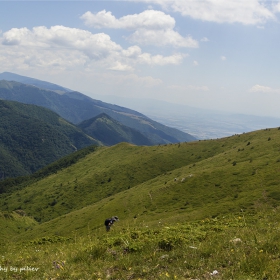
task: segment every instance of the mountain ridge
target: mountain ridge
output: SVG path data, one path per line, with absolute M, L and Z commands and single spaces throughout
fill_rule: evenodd
M 99 100 L 95 100 L 78 92 L 72 91 L 74 92 L 69 91 L 59 94 L 50 89 L 47 89 L 44 83 L 45 89 L 39 88 L 40 84 L 39 79 L 36 87 L 26 84 L 18 84 L 14 81 L 10 82 L 10 86 L 9 90 L 0 87 L 0 98 L 4 99 L 17 101 L 46 107 L 54 111 L 70 122 L 77 124 L 85 120 L 96 116 L 101 113 L 105 113 L 122 124 L 131 128 L 138 130 L 146 137 L 147 137 L 155 144 L 171 143 L 189 141 L 194 141 L 196 138 L 187 133 L 186 133 L 174 128 L 168 127 L 157 122 L 134 110 L 120 106 L 103 102 Z M 14 75 L 14 79 L 18 78 Z M 2 76 L 0 73 L 0 80 Z
M 152 145 L 153 143 L 146 137 L 138 131 L 123 125 L 112 118 L 105 113 L 101 113 L 101 114 L 95 117 L 88 120 L 83 121 L 82 123 L 78 124 L 78 127 L 82 129 L 85 133 L 91 136 L 96 139 L 98 139 L 105 145 L 111 146 L 121 142 L 126 142 L 137 145 Z

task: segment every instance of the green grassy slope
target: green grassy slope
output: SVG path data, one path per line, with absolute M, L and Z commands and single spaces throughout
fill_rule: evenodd
M 185 144 L 148 147 L 142 147 L 130 145 L 126 143 L 122 143 L 112 147 L 100 147 L 93 153 L 68 168 L 51 175 L 15 193 L 3 195 L 0 201 L 2 209 L 10 211 L 20 208 L 24 209 L 30 215 L 34 216 L 37 220 L 44 221 L 54 218 L 84 206 L 92 204 L 102 199 L 124 190 L 131 188 L 137 185 L 174 169 L 190 164 L 195 163 L 198 157 L 193 154 L 194 149 L 199 153 L 199 149 L 195 143 L 189 145 Z M 214 147 L 211 151 L 203 153 L 199 159 L 211 157 L 220 144 L 213 142 Z
M 268 129 L 221 139 L 152 147 L 137 147 L 124 143 L 111 147 L 100 147 L 65 169 L 59 168 L 49 176 L 23 189 L 1 196 L 2 209 L 14 210 L 19 204 L 26 211 L 37 214 L 43 219 L 40 224 L 31 223 L 19 229 L 13 224 L 6 224 L 6 231 L 0 230 L 3 237 L 13 237 L 13 242 L 7 242 L 0 247 L 0 264 L 3 269 L 0 273 L 6 279 L 105 279 L 234 279 L 267 280 L 280 278 L 279 242 L 280 202 L 280 157 L 280 129 Z M 103 223 L 104 219 L 113 215 L 119 215 L 120 221 L 114 224 L 110 232 L 106 233 Z M 57 203 L 44 208 L 44 200 L 51 199 L 47 195 L 57 196 Z M 62 200 L 73 201 L 73 209 L 62 208 Z M 22 198 L 31 199 L 32 204 L 19 202 Z M 18 271 L 28 265 L 33 271 Z M 12 266 L 18 268 L 17 272 L 7 269 Z M 55 219 L 47 219 L 48 214 Z M 64 183 L 69 179 L 69 185 Z
M 280 129 L 269 129 L 221 139 L 171 145 L 148 147 L 138 147 L 123 143 L 110 148 L 102 147 L 70 167 L 60 171 L 29 186 L 19 191 L 1 196 L 1 209 L 10 211 L 21 208 L 41 222 L 45 222 L 33 230 L 33 237 L 43 232 L 51 234 L 56 233 L 66 235 L 77 230 L 85 233 L 89 229 L 103 227 L 103 221 L 107 216 L 118 215 L 124 223 L 138 221 L 152 224 L 162 220 L 172 223 L 218 216 L 225 213 L 254 210 L 258 204 L 265 201 L 273 207 L 278 206 L 280 197 L 279 184 L 279 167 Z
M 37 223 L 33 218 L 26 216 L 25 212 L 21 210 L 17 210 L 17 211 L 11 213 L 5 212 L 0 212 L 0 221 L 1 225 L 0 236 L 0 244 L 3 245 L 3 243 L 9 242 L 13 240 L 13 236 L 17 236 L 21 234 L 27 230 L 33 228 Z
M 122 222 L 115 224 L 111 231 L 107 233 L 102 229 L 91 232 L 89 228 L 86 236 L 74 235 L 72 239 L 55 236 L 47 236 L 28 241 L 16 242 L 3 244 L 0 248 L 1 257 L 0 262 L 1 266 L 0 275 L 3 279 L 69 279 L 73 280 L 106 279 L 213 279 L 223 280 L 227 279 L 250 280 L 279 279 L 279 249 L 280 245 L 279 236 L 279 225 L 280 217 L 279 206 L 272 211 L 263 204 L 254 215 L 242 212 L 235 214 L 226 215 L 216 218 L 208 218 L 193 222 L 180 221 L 180 223 L 174 224 L 163 222 L 152 227 L 144 223 L 139 224 Z

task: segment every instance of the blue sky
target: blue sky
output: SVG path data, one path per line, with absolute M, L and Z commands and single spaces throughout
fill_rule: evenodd
M 138 1 L 0 1 L 0 72 L 7 71 L 52 82 L 84 93 L 92 97 L 96 95 L 115 95 L 123 97 L 147 98 L 198 107 L 233 112 L 280 117 L 280 79 L 279 75 L 280 57 L 280 2 L 251 0 L 241 1 L 207 0 L 140 0 Z

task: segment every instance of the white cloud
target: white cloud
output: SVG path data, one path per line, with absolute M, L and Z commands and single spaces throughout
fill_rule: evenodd
M 106 10 L 104 10 L 96 14 L 93 14 L 89 11 L 84 14 L 80 17 L 84 22 L 87 26 L 91 26 L 97 28 L 118 28 L 117 25 L 119 25 L 117 19 L 113 16 L 111 12 L 106 12 Z
M 130 29 L 134 30 L 140 28 L 151 29 L 155 30 L 164 29 L 173 29 L 175 25 L 175 19 L 168 15 L 163 12 L 154 10 L 147 10 L 143 12 L 138 14 L 128 15 L 117 19 L 113 16 L 111 12 L 107 12 L 104 10 L 94 14 L 89 11 L 82 15 L 81 18 L 85 23 L 86 25 L 97 28 Z
M 259 92 L 264 93 L 280 93 L 280 89 L 274 89 L 270 87 L 258 85 L 258 84 L 249 89 L 249 92 L 253 92 L 255 93 Z
M 274 4 L 273 8 L 275 13 L 279 13 L 280 11 L 280 3 L 279 2 L 275 4 Z
M 201 0 L 203 1 L 192 0 L 136 0 L 139 2 L 156 3 L 162 6 L 165 10 L 170 10 L 181 13 L 184 16 L 188 16 L 195 19 L 220 23 L 240 23 L 246 25 L 254 25 L 264 23 L 270 20 L 274 20 L 275 18 L 273 11 L 269 10 L 266 6 L 267 3 L 256 0 L 237 1 L 233 0 L 223 1 L 225 0 Z M 278 9 L 278 6 L 275 7 Z
M 197 61 L 193 61 L 193 66 L 198 66 L 199 64 Z
M 11 30 L 3 34 L 3 39 L 2 44 L 7 45 L 16 45 L 20 44 L 21 41 L 29 35 L 29 30 L 26 28 L 16 29 L 18 28 L 12 28 Z
M 157 55 L 153 56 L 147 53 L 144 53 L 139 56 L 139 62 L 144 63 L 142 64 L 157 65 L 165 65 L 172 64 L 176 65 L 180 64 L 185 56 L 184 54 L 176 54 L 169 56 L 165 57 L 161 55 Z
M 222 61 L 226 61 L 224 60 L 228 59 L 224 56 L 222 56 L 220 57 Z
M 24 28 L 14 28 L 4 33 L 2 43 L 4 45 L 17 45 L 27 47 L 61 48 L 80 50 L 92 58 L 100 59 L 100 57 L 104 57 L 113 52 L 118 52 L 122 50 L 121 46 L 112 41 L 108 35 L 103 33 L 93 34 L 89 31 L 61 26 L 53 26 L 49 29 L 43 26 L 35 27 L 31 30 Z
M 130 66 L 125 64 L 120 63 L 122 62 L 116 61 L 112 66 L 108 68 L 109 70 L 122 71 L 131 71 L 134 69 Z
M 104 69 L 108 69 L 124 71 L 132 71 L 134 67 L 138 64 L 158 65 L 175 64 L 181 63 L 184 56 L 183 54 L 177 54 L 169 56 L 156 55 L 152 55 L 148 53 L 143 53 L 140 47 L 134 46 L 124 49 L 118 44 L 111 40 L 110 36 L 104 33 L 100 33 L 94 34 L 89 31 L 61 26 L 53 26 L 49 28 L 43 26 L 39 26 L 30 30 L 26 28 L 14 28 L 2 34 L 0 38 L 0 44 L 2 44 L 0 51 L 0 59 L 2 63 L 13 64 L 23 68 L 34 67 L 56 67 L 60 69 L 79 67 L 83 67 L 89 69 L 100 67 Z
M 135 30 L 127 39 L 134 43 L 146 45 L 152 45 L 161 46 L 170 45 L 176 47 L 183 47 L 198 48 L 198 42 L 189 36 L 185 37 L 181 36 L 178 32 L 174 31 L 175 23 L 175 19 L 168 15 L 160 11 L 152 10 L 147 10 L 141 13 L 122 17 L 118 19 L 110 12 L 104 10 L 94 14 L 88 11 L 80 17 L 85 23 L 87 25 L 96 28 L 101 28 L 124 29 Z
M 138 43 L 142 45 L 154 45 L 156 46 L 171 45 L 175 47 L 182 47 L 197 48 L 198 46 L 198 42 L 190 37 L 191 36 L 186 37 L 182 37 L 179 33 L 175 31 L 170 29 L 164 30 L 154 30 L 140 29 L 136 31 L 133 34 L 127 38 L 134 43 Z

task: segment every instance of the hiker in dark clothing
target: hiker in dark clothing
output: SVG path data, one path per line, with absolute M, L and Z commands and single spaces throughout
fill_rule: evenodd
M 118 217 L 117 216 L 113 216 L 113 217 L 106 219 L 104 225 L 105 223 L 105 225 L 107 232 L 110 231 L 110 227 L 112 226 L 115 221 L 119 221 Z

